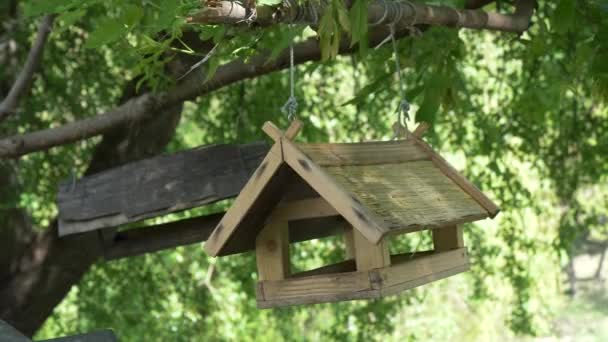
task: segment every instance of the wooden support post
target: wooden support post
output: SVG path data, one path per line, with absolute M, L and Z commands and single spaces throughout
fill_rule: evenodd
M 463 236 L 463 232 L 462 225 L 453 225 L 455 226 L 450 226 L 432 230 L 433 238 L 434 250 L 440 252 L 464 247 Z
M 345 222 L 344 225 L 344 232 L 343 236 L 345 247 L 345 259 L 347 260 L 351 259 L 355 259 L 356 255 L 355 251 L 354 232 L 352 226 Z
M 283 220 L 270 220 L 256 238 L 256 259 L 259 276 L 259 281 L 270 280 L 282 280 L 287 278 L 290 272 L 289 253 L 288 221 Z
M 359 271 L 363 271 L 390 266 L 390 256 L 387 239 L 382 239 L 377 245 L 371 242 L 356 229 L 350 227 L 353 236 L 355 257 L 357 269 Z

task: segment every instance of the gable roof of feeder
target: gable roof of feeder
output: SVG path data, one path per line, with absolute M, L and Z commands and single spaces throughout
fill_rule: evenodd
M 301 122 L 295 120 L 284 134 L 271 123 L 267 122 L 263 128 L 276 142 L 204 245 L 206 250 L 213 257 L 229 254 L 239 246 L 246 245 L 253 249 L 255 245 L 255 238 L 273 209 L 279 204 L 290 184 L 303 181 L 331 205 L 347 221 L 370 241 L 377 244 L 387 234 L 409 232 L 474 221 L 494 216 L 499 212 L 499 208 L 420 138 L 425 128 L 418 130 L 403 140 L 380 142 L 350 143 L 296 144 L 291 141 L 301 128 Z

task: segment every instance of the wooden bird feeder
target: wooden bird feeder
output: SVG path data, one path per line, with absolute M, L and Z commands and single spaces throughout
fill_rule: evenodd
M 404 140 L 393 141 L 340 144 L 297 144 L 292 141 L 302 127 L 296 119 L 284 134 L 270 122 L 262 128 L 276 142 L 206 242 L 205 249 L 212 256 L 228 255 L 238 250 L 255 249 L 259 276 L 256 292 L 258 307 L 265 308 L 383 297 L 468 270 L 467 251 L 463 244 L 461 224 L 495 216 L 499 210 L 495 204 L 461 175 L 420 138 L 426 127 L 420 126 Z M 347 260 L 343 262 L 299 273 L 290 273 L 289 246 L 289 226 L 297 222 L 300 229 L 306 229 L 302 221 L 341 215 L 345 223 L 344 236 Z M 388 239 L 393 235 L 432 230 L 434 250 L 394 255 L 389 254 Z

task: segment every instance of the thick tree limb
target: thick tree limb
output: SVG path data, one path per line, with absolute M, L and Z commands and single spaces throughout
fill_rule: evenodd
M 21 72 L 14 83 L 5 99 L 0 104 L 0 121 L 6 118 L 16 110 L 19 101 L 29 90 L 35 73 L 40 66 L 45 46 L 52 28 L 55 17 L 55 15 L 47 15 L 42 20 L 39 26 L 36 38 L 29 52 L 27 59 Z
M 136 98 L 113 110 L 95 117 L 58 127 L 22 135 L 13 136 L 0 140 L 0 158 L 15 157 L 84 139 L 109 132 L 115 128 L 128 122 L 137 121 L 153 116 L 154 112 L 175 104 L 190 100 L 238 81 L 263 75 L 288 67 L 287 50 L 277 58 L 269 63 L 269 53 L 261 53 L 253 57 L 245 64 L 241 59 L 225 64 L 219 68 L 213 78 L 207 81 L 202 73 L 192 73 L 176 86 L 165 93 L 156 95 L 148 94 Z M 294 46 L 295 63 L 300 64 L 310 61 L 316 61 L 321 59 L 321 52 L 317 39 L 311 38 Z M 521 27 L 527 27 L 536 2 L 532 0 L 519 0 L 515 16 L 505 22 L 518 22 Z M 372 46 L 377 44 L 387 37 L 388 33 L 386 26 L 379 26 L 369 34 L 369 42 Z M 339 52 L 343 54 L 348 54 L 354 51 L 349 41 L 343 40 Z M 397 38 L 406 36 L 409 32 L 407 28 L 403 28 L 397 32 Z
M 0 157 L 14 157 L 29 153 L 46 149 L 50 147 L 66 144 L 108 132 L 119 126 L 129 122 L 140 121 L 154 114 L 154 109 L 159 99 L 150 94 L 146 94 L 139 97 L 134 98 L 110 111 L 101 115 L 67 124 L 56 128 L 52 128 L 22 135 L 17 135 L 0 140 Z
M 520 33 L 527 30 L 534 6 L 534 0 L 521 0 L 515 1 L 518 9 L 514 15 L 505 15 L 497 13 L 490 13 L 480 10 L 464 9 L 411 2 L 403 2 L 387 0 L 377 0 L 371 2 L 368 8 L 368 22 L 377 25 L 395 24 L 396 29 L 402 29 L 416 25 L 421 24 L 491 30 Z M 297 23 L 315 25 L 323 14 L 327 2 L 321 2 L 318 6 L 314 1 L 302 4 L 290 1 L 288 5 L 273 7 L 259 7 L 252 17 L 242 3 L 225 0 L 212 2 L 202 10 L 189 19 L 190 23 L 211 24 L 239 24 L 247 22 L 264 26 L 282 23 Z M 486 1 L 477 1 L 474 5 L 486 5 Z M 522 7 L 531 10 L 521 11 Z
M 129 122 L 137 122 L 154 116 L 155 112 L 169 106 L 193 99 L 197 97 L 238 81 L 283 69 L 287 67 L 287 56 L 286 51 L 273 62 L 268 62 L 269 53 L 262 53 L 255 57 L 247 64 L 239 60 L 221 66 L 211 80 L 205 82 L 205 76 L 201 73 L 192 73 L 181 83 L 166 93 L 157 95 L 148 93 L 134 98 L 112 110 L 94 117 L 57 127 L 21 135 L 11 136 L 0 140 L 0 158 L 11 158 L 88 138 L 109 132 L 116 128 Z M 320 50 L 316 39 L 310 39 L 295 46 L 297 64 L 320 59 Z M 344 53 L 349 53 L 353 51 L 345 42 L 340 50 Z M 379 43 L 386 35 L 385 31 L 382 36 L 372 37 L 372 42 Z

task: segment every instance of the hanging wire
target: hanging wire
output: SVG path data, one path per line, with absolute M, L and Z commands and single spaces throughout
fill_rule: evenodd
M 409 1 L 395 1 L 387 2 L 387 0 L 381 0 L 382 5 L 384 10 L 382 16 L 375 22 L 369 25 L 373 27 L 384 23 L 388 16 L 389 12 L 396 13 L 394 17 L 388 25 L 390 32 L 389 36 L 387 37 L 375 47 L 376 50 L 391 40 L 395 61 L 395 67 L 398 79 L 400 100 L 396 110 L 397 118 L 395 133 L 395 139 L 404 132 L 407 134 L 407 122 L 410 118 L 409 113 L 410 105 L 406 97 L 405 84 L 402 73 L 400 64 L 397 44 L 395 36 L 396 32 L 395 26 L 403 20 L 405 8 L 403 5 L 408 6 L 413 14 L 411 20 L 406 24 L 411 36 L 415 37 L 420 35 L 420 31 L 415 26 L 417 15 L 416 7 Z
M 390 36 L 392 43 L 395 60 L 395 64 L 399 85 L 400 101 L 396 110 L 398 117 L 398 122 L 402 124 L 407 128 L 407 124 L 406 120 L 410 119 L 409 115 L 410 105 L 406 98 L 405 85 L 402 74 L 399 59 L 398 49 L 395 37 L 395 31 L 394 24 L 389 25 L 390 32 Z
M 281 108 L 281 111 L 286 114 L 289 121 L 293 121 L 297 118 L 296 114 L 297 114 L 298 103 L 295 94 L 295 74 L 294 57 L 294 53 L 293 40 L 289 44 L 290 62 L 290 95 L 288 99 L 285 103 Z M 291 24 L 290 27 L 291 30 Z

